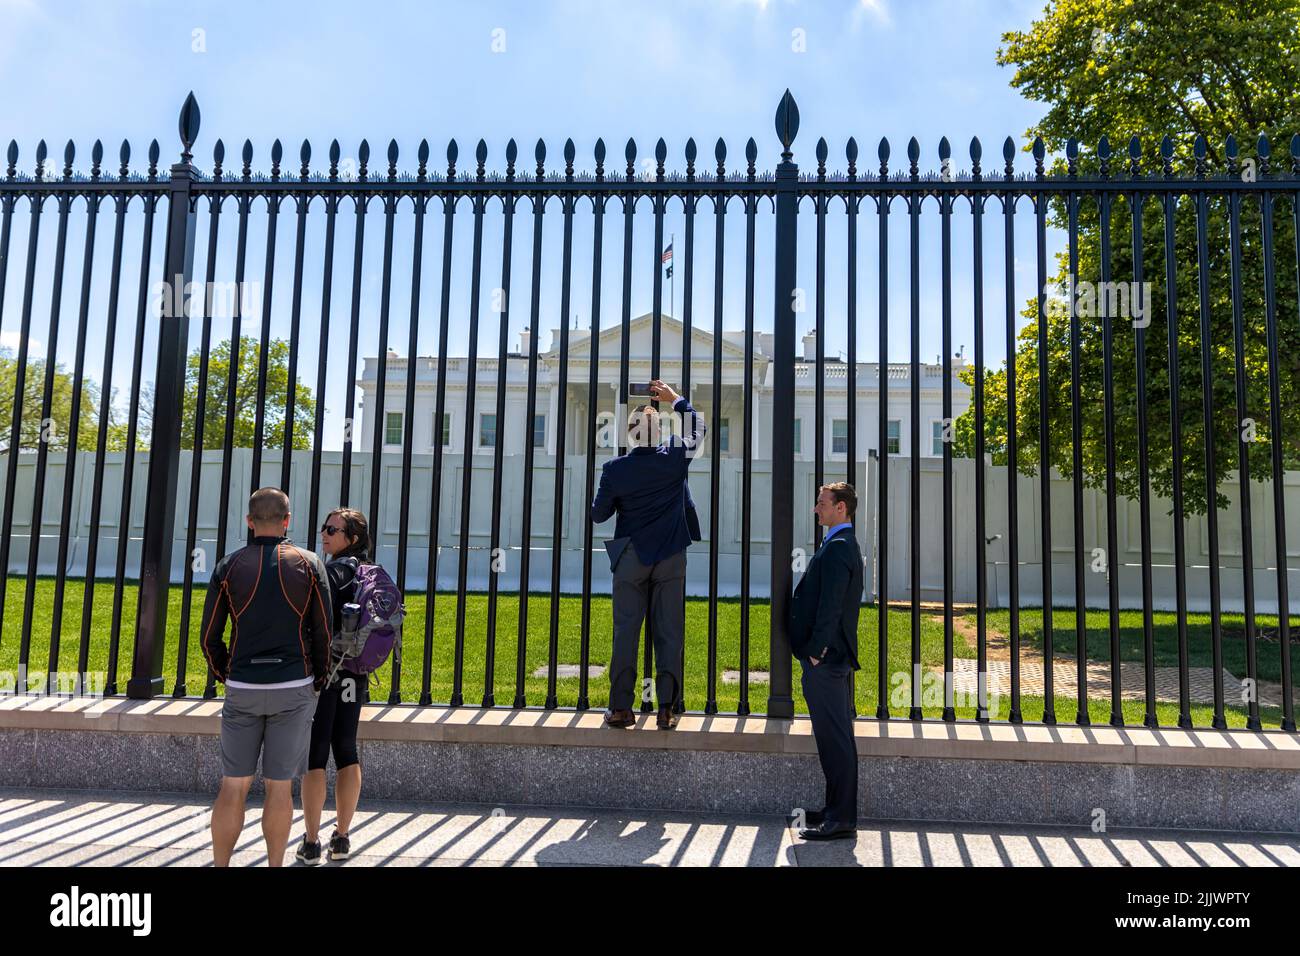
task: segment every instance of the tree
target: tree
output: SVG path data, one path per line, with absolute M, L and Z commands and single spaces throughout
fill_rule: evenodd
M 43 428 L 42 408 L 46 371 L 46 359 L 28 359 L 24 383 L 19 448 L 36 449 L 41 441 Z M 49 417 L 51 427 L 44 429 L 49 449 L 67 450 L 70 433 L 73 385 L 73 375 L 56 362 L 54 374 Z M 0 349 L 0 450 L 7 449 L 10 441 L 17 370 L 17 362 L 10 349 Z M 95 450 L 98 438 L 98 423 L 99 387 L 83 375 L 80 399 L 80 416 L 77 439 L 77 448 Z
M 1101 172 L 1097 146 L 1104 135 L 1116 147 L 1107 172 L 1117 180 L 1129 176 L 1129 140 L 1138 137 L 1144 176 L 1161 176 L 1160 141 L 1172 137 L 1174 173 L 1184 175 L 1194 170 L 1193 137 L 1205 136 L 1207 176 L 1239 176 L 1246 167 L 1267 168 L 1256 147 L 1259 134 L 1269 137 L 1272 168 L 1290 168 L 1289 140 L 1300 128 L 1300 0 L 1206 0 L 1191 5 L 1173 0 L 1054 0 L 1027 32 L 1005 33 L 997 62 L 1017 68 L 1011 83 L 1031 99 L 1052 104 L 1044 119 L 1027 131 L 1058 156 L 1077 136 L 1080 177 Z M 1206 510 L 1196 203 L 1184 196 L 1175 214 L 1176 324 L 1185 509 L 1192 514 Z M 1236 401 L 1228 200 L 1210 200 L 1206 220 L 1214 466 L 1219 486 L 1236 479 L 1239 428 Z M 1152 294 L 1145 313 L 1145 367 L 1151 488 L 1160 496 L 1172 495 L 1171 378 L 1167 344 L 1164 215 L 1160 197 L 1148 196 L 1143 204 L 1141 262 Z M 1246 453 L 1252 476 L 1263 481 L 1272 473 L 1260 202 L 1253 196 L 1240 201 L 1241 291 L 1247 422 L 1256 437 Z M 1296 245 L 1292 198 L 1278 195 L 1273 205 L 1275 283 L 1284 468 L 1300 466 L 1300 324 L 1296 320 Z M 1139 495 L 1135 326 L 1129 317 L 1112 321 L 1116 484 L 1120 495 Z M 1080 317 L 1083 482 L 1095 488 L 1104 486 L 1106 445 L 1103 406 L 1103 321 L 1099 310 Z M 1049 463 L 1072 477 L 1069 307 L 1049 310 L 1047 322 Z M 1027 304 L 1015 354 L 1018 467 L 1029 475 L 1040 463 L 1037 298 Z M 1007 462 L 1006 368 L 986 372 L 986 445 L 996 463 Z M 1095 197 L 1079 203 L 1078 270 L 1079 282 L 1100 282 L 1100 213 Z M 1111 280 L 1133 280 L 1131 198 L 1116 196 L 1111 215 Z M 955 454 L 974 454 L 974 407 L 955 423 Z M 1050 202 L 1049 223 L 1063 230 L 1068 225 L 1066 200 L 1060 196 Z M 1060 256 L 1053 281 L 1064 291 L 1069 280 L 1068 255 Z M 1233 163 L 1225 147 L 1231 134 L 1239 140 L 1239 160 Z M 1056 159 L 1050 172 L 1064 175 L 1067 160 Z M 972 385 L 974 369 L 962 375 Z
M 288 361 L 291 344 L 281 339 L 273 339 L 268 354 L 264 397 L 263 448 L 283 448 L 288 397 Z M 255 340 L 241 338 L 235 387 L 235 422 L 233 432 L 233 447 L 252 448 L 255 435 L 261 343 Z M 227 338 L 210 349 L 204 403 L 203 448 L 224 448 L 230 365 L 231 343 Z M 298 381 L 294 390 L 293 449 L 310 449 L 315 418 L 315 401 L 312 390 Z M 185 415 L 182 426 L 182 447 L 192 449 L 194 445 L 201 353 L 197 349 L 187 357 L 185 396 Z

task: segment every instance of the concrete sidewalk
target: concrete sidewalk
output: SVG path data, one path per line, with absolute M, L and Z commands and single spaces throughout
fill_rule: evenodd
M 1300 837 L 1187 831 L 1117 830 L 1101 835 L 1083 827 L 910 823 L 862 821 L 856 843 L 802 844 L 788 821 L 768 816 L 413 804 L 364 800 L 352 827 L 353 857 L 346 866 L 585 865 L 724 866 L 1300 866 Z M 0 866 L 210 866 L 210 803 L 188 795 L 77 791 L 0 789 Z M 237 865 L 264 865 L 259 804 L 251 800 L 234 861 Z M 301 812 L 296 810 L 288 864 L 303 834 Z M 321 827 L 327 841 L 334 819 L 328 806 Z

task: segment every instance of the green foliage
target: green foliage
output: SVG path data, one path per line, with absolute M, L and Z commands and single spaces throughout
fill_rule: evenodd
M 24 381 L 19 446 L 24 449 L 36 449 L 41 442 L 43 401 L 47 368 L 45 359 L 28 359 Z M 70 439 L 74 384 L 73 375 L 57 362 L 54 366 L 49 414 L 53 426 L 46 430 L 49 450 L 66 450 Z M 95 450 L 98 439 L 98 409 L 100 393 L 97 385 L 83 376 L 79 401 L 80 413 L 76 439 L 78 449 Z M 5 423 L 0 440 L 0 447 L 7 448 L 10 442 L 17 369 L 17 361 L 9 349 L 0 349 L 0 422 Z
M 242 338 L 239 343 L 238 366 L 235 384 L 233 447 L 249 448 L 254 446 L 262 343 Z M 267 355 L 266 382 L 261 405 L 264 411 L 263 448 L 284 448 L 288 395 L 288 362 L 291 345 L 285 340 L 273 339 Z M 224 447 L 231 361 L 231 342 L 228 338 L 212 347 L 209 354 L 204 402 L 203 446 L 210 449 Z M 196 350 L 187 357 L 185 397 L 186 414 L 182 426 L 182 448 L 194 448 L 202 354 Z M 293 449 L 310 449 L 315 416 L 315 400 L 311 389 L 298 381 L 294 391 Z
M 1274 170 L 1290 168 L 1289 140 L 1300 128 L 1300 3 L 1295 0 L 1207 0 L 1193 4 L 1162 0 L 1055 0 L 1027 32 L 1007 32 L 997 62 L 1017 67 L 1011 83 L 1030 98 L 1052 104 L 1042 121 L 1027 131 L 1059 154 L 1071 136 L 1080 140 L 1079 176 L 1099 174 L 1096 145 L 1104 134 L 1112 144 L 1111 177 L 1129 176 L 1127 144 L 1136 135 L 1142 147 L 1144 176 L 1161 176 L 1159 142 L 1167 133 L 1175 141 L 1174 172 L 1191 174 L 1193 137 L 1206 136 L 1209 176 L 1238 177 L 1240 168 L 1227 162 L 1223 146 L 1229 133 L 1237 136 L 1241 160 L 1258 162 L 1257 135 L 1269 136 Z M 1168 340 L 1172 312 L 1179 371 L 1177 383 L 1186 510 L 1198 514 L 1206 509 L 1206 430 L 1203 417 L 1201 307 L 1207 312 L 1213 460 L 1218 485 L 1237 478 L 1240 419 L 1253 419 L 1256 439 L 1246 447 L 1252 477 L 1270 477 L 1271 445 L 1261 201 L 1255 195 L 1241 200 L 1238 212 L 1245 405 L 1238 416 L 1230 241 L 1232 210 L 1228 198 L 1212 197 L 1204 207 L 1205 262 L 1198 255 L 1198 209 L 1189 196 L 1177 200 L 1173 231 L 1174 307 L 1169 309 L 1163 199 L 1148 196 L 1138 214 L 1130 196 L 1118 195 L 1110 207 L 1109 279 L 1126 283 L 1134 280 L 1133 224 L 1140 221 L 1142 278 L 1152 284 L 1145 338 L 1147 450 L 1153 492 L 1170 497 L 1173 484 L 1172 396 Z M 1295 321 L 1297 250 L 1295 197 L 1280 193 L 1274 203 L 1273 259 L 1278 333 L 1282 460 L 1287 469 L 1300 466 L 1300 324 Z M 1112 318 L 1116 489 L 1134 498 L 1140 492 L 1137 370 L 1139 330 L 1129 317 Z M 1104 324 L 1100 309 L 1079 318 L 1081 445 L 1084 483 L 1099 488 L 1105 481 Z M 1069 310 L 1049 311 L 1046 325 L 1048 462 L 1071 477 L 1073 436 Z M 1037 298 L 1021 313 L 1031 321 L 1019 334 L 1015 360 L 1015 406 L 1019 468 L 1032 474 L 1040 460 Z M 1102 282 L 1102 216 L 1098 199 L 1089 196 L 1078 207 L 1077 277 L 1080 284 Z M 986 443 L 995 463 L 1007 462 L 1007 370 L 986 371 Z M 970 456 L 974 449 L 974 406 L 955 423 L 955 452 Z M 1050 200 L 1048 220 L 1055 229 L 1068 227 L 1066 198 Z M 1050 280 L 1065 291 L 1070 274 L 1068 253 L 1060 256 Z M 1065 159 L 1058 159 L 1050 171 L 1065 174 Z

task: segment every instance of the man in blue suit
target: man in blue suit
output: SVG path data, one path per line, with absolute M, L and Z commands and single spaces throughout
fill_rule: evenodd
M 706 424 L 689 402 L 661 380 L 653 380 L 650 390 L 652 400 L 671 402 L 672 413 L 661 413 L 648 404 L 635 408 L 628 421 L 629 453 L 605 462 L 591 512 L 592 521 L 599 524 L 618 512 L 614 540 L 606 542 L 612 573 L 613 644 L 610 667 L 610 703 L 604 719 L 609 726 L 627 727 L 636 723 L 632 708 L 637 675 L 637 653 L 642 625 L 648 610 L 654 647 L 659 728 L 672 729 L 678 721 L 673 706 L 682 692 L 681 664 L 684 635 L 686 551 L 692 540 L 701 540 L 699 521 L 687 482 L 688 467 L 706 433 Z M 662 414 L 671 433 L 666 444 L 660 444 Z
M 802 686 L 826 783 L 824 810 L 805 813 L 807 827 L 798 834 L 804 840 L 825 840 L 855 837 L 857 819 L 858 763 L 853 724 L 852 672 L 859 668 L 857 657 L 857 629 L 863 586 L 863 561 L 851 521 L 857 505 L 855 489 L 844 481 L 821 486 L 815 507 L 818 524 L 829 529 L 820 548 L 816 552 L 794 592 L 789 611 L 789 633 L 792 653 L 802 664 Z

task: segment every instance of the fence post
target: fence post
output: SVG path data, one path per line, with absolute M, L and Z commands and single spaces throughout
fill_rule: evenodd
M 770 717 L 788 718 L 794 715 L 792 691 L 792 659 L 786 623 L 792 584 L 793 517 L 790 504 L 794 499 L 793 431 L 795 374 L 795 321 L 794 316 L 797 242 L 798 166 L 792 160 L 791 144 L 797 132 L 799 119 L 796 103 L 787 88 L 776 111 L 776 130 L 783 146 L 782 161 L 776 168 L 775 234 L 774 351 L 771 476 L 769 697 L 766 711 Z
M 191 193 L 195 178 L 190 149 L 197 137 L 201 112 L 191 91 L 178 118 L 183 149 L 179 162 L 171 167 L 167 237 L 163 272 L 165 287 L 161 309 L 143 539 L 143 556 L 131 677 L 126 690 L 129 698 L 146 699 L 161 693 L 178 476 L 182 410 L 184 395 L 190 299 L 188 288 L 192 271 L 195 223 Z

